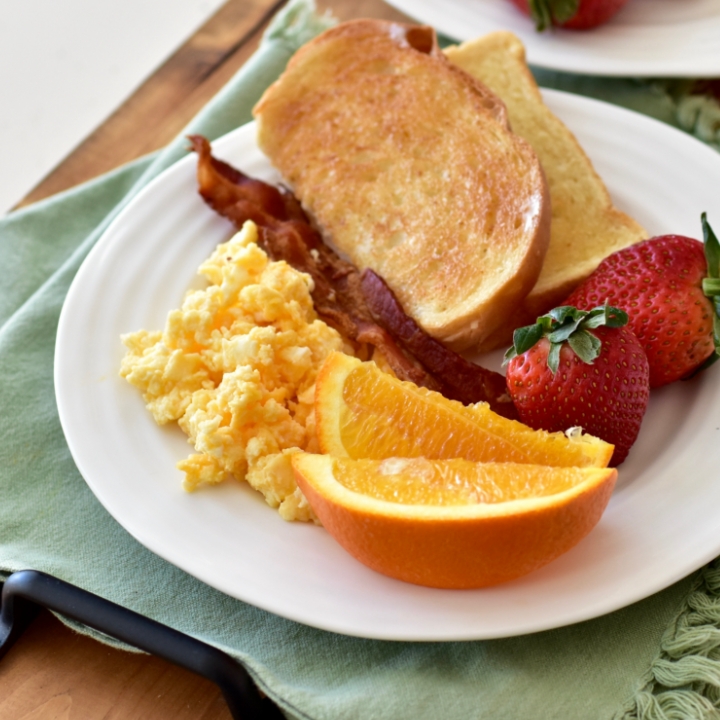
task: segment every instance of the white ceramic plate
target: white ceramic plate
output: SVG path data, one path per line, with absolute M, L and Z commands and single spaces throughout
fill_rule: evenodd
M 678 383 L 654 394 L 638 443 L 622 467 L 617 488 L 599 525 L 577 547 L 545 568 L 513 583 L 477 591 L 444 591 L 413 586 L 378 575 L 352 559 L 321 527 L 285 522 L 245 485 L 236 482 L 186 495 L 175 463 L 191 451 L 179 428 L 155 426 L 137 391 L 117 375 L 123 351 L 119 335 L 139 328 L 158 329 L 192 283 L 198 264 L 231 233 L 230 225 L 207 208 L 195 192 L 195 158 L 190 155 L 158 177 L 116 219 L 83 264 L 68 294 L 58 329 L 55 376 L 59 414 L 73 457 L 91 489 L 116 520 L 150 550 L 225 593 L 301 623 L 350 635 L 399 640 L 442 640 L 502 637 L 542 630 L 602 615 L 659 591 L 720 554 L 720 449 L 720 366 L 692 383 Z M 656 121 L 603 103 L 556 92 L 547 92 L 549 106 L 567 122 L 591 156 L 619 206 L 632 214 L 653 234 L 671 231 L 698 236 L 703 209 L 720 229 L 720 157 L 701 143 Z M 253 125 L 247 125 L 215 142 L 215 153 L 249 173 L 269 181 L 277 178 L 255 145 Z
M 498 29 L 513 31 L 525 44 L 529 62 L 540 67 L 591 75 L 636 76 L 714 77 L 720 75 L 720 0 L 631 0 L 609 23 L 587 32 L 555 29 L 537 34 L 531 21 L 508 0 L 388 0 L 392 5 L 412 18 L 435 27 L 437 31 L 451 38 L 464 41 Z

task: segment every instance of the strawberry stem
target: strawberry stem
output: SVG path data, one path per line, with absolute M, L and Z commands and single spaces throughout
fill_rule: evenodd
M 703 212 L 701 216 L 705 253 L 708 269 L 708 278 L 720 278 L 720 244 L 712 229 L 707 219 L 707 213 Z
M 536 29 L 541 32 L 554 24 L 561 25 L 574 17 L 578 11 L 580 0 L 528 0 L 528 4 L 531 16 L 535 22 Z
M 526 352 L 539 342 L 543 337 L 550 342 L 547 363 L 554 376 L 558 369 L 562 345 L 566 342 L 579 358 L 590 365 L 600 354 L 601 342 L 593 333 L 589 331 L 602 325 L 609 327 L 620 327 L 628 324 L 628 315 L 622 310 L 604 304 L 589 311 L 582 311 L 572 306 L 561 306 L 538 318 L 535 324 L 515 329 L 513 336 L 513 344 L 505 354 L 503 365 L 507 364 L 511 359 Z
M 704 294 L 708 297 L 713 297 L 720 294 L 720 278 L 713 278 L 707 277 L 702 280 L 702 289 Z
M 706 369 L 720 358 L 720 243 L 707 220 L 707 213 L 703 212 L 701 216 L 701 221 L 703 232 L 704 247 L 707 266 L 708 277 L 704 278 L 702 282 L 703 293 L 712 300 L 714 310 L 713 323 L 713 336 L 715 352 L 702 363 L 692 375 Z
M 536 30 L 540 33 L 552 25 L 552 17 L 548 5 L 547 0 L 528 0 L 528 4 L 531 16 L 535 23 Z

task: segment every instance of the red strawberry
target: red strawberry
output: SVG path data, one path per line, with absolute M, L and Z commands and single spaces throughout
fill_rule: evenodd
M 579 426 L 586 432 L 615 445 L 611 465 L 616 466 L 623 462 L 637 437 L 649 398 L 649 374 L 647 358 L 635 335 L 626 327 L 627 315 L 617 308 L 602 306 L 587 312 L 564 305 L 539 318 L 535 324 L 516 330 L 513 337 L 515 343 L 506 354 L 508 390 L 522 422 L 531 427 L 552 432 L 563 431 Z
M 535 22 L 537 30 L 541 31 L 553 25 L 569 29 L 581 30 L 594 28 L 606 22 L 625 5 L 628 0 L 512 0 L 512 2 L 526 14 L 530 15 Z
M 628 312 L 630 326 L 645 350 L 650 364 L 650 387 L 658 387 L 687 376 L 705 363 L 710 364 L 716 359 L 720 340 L 714 330 L 716 319 L 715 302 L 705 295 L 703 287 L 710 296 L 720 292 L 719 282 L 706 277 L 717 278 L 720 261 L 720 246 L 703 214 L 702 219 L 705 242 L 705 253 L 701 242 L 684 236 L 670 235 L 655 237 L 612 254 L 601 263 L 592 275 L 567 298 L 565 303 L 585 310 L 605 302 Z

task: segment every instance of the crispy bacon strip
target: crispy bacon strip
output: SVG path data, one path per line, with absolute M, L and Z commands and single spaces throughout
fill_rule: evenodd
M 423 331 L 405 312 L 387 284 L 374 272 L 366 271 L 362 276 L 354 265 L 343 260 L 324 243 L 318 231 L 313 228 L 296 198 L 289 192 L 252 178 L 212 156 L 210 143 L 203 136 L 189 136 L 193 150 L 199 155 L 197 174 L 200 194 L 208 205 L 239 228 L 249 219 L 259 227 L 259 243 L 273 260 L 284 260 L 297 269 L 310 275 L 314 280 L 313 303 L 319 316 L 352 341 L 371 344 L 381 352 L 398 377 L 437 391 L 467 404 L 486 400 L 495 411 L 507 417 L 516 417 L 515 409 L 507 394 L 503 376 L 468 362 Z
M 365 269 L 361 276 L 361 285 L 366 303 L 375 320 L 386 328 L 404 350 L 421 360 L 426 369 L 440 380 L 442 393 L 447 397 L 465 402 L 474 402 L 468 398 L 485 398 L 496 412 L 510 418 L 516 418 L 515 408 L 507 391 L 505 378 L 501 374 L 488 370 L 468 361 L 425 332 L 404 310 L 392 290 L 382 278 L 370 269 Z

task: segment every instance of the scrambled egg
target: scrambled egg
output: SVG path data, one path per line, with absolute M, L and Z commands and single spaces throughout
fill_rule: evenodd
M 128 350 L 119 373 L 142 392 L 148 408 L 159 425 L 177 421 L 196 451 L 177 465 L 185 474 L 184 487 L 191 491 L 201 485 L 218 483 L 230 476 L 249 481 L 286 520 L 317 520 L 296 484 L 289 459 L 298 449 L 319 452 L 315 435 L 313 403 L 316 374 L 330 351 L 349 351 L 338 333 L 316 317 L 311 297 L 312 279 L 283 262 L 272 262 L 257 244 L 257 226 L 248 221 L 240 232 L 218 248 L 198 269 L 209 282 L 207 289 L 188 291 L 180 309 L 170 312 L 164 331 L 140 331 L 121 337 Z

